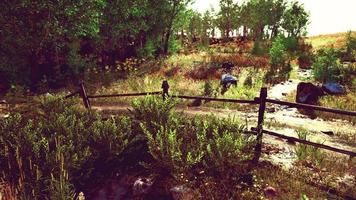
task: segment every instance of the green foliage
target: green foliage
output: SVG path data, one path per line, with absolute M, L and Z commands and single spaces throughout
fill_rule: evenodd
M 0 69 L 2 81 L 8 85 L 17 84 L 31 86 L 31 89 L 36 90 L 41 80 L 45 80 L 42 85 L 54 88 L 63 87 L 68 79 L 73 80 L 82 79 L 85 71 L 89 68 L 93 68 L 96 62 L 102 67 L 114 66 L 116 61 L 138 56 L 151 58 L 163 53 L 175 52 L 180 48 L 173 34 L 179 29 L 177 17 L 184 15 L 187 6 L 192 0 L 182 0 L 174 1 L 170 0 L 148 1 L 136 0 L 132 1 L 120 0 L 107 1 L 101 0 L 93 0 L 89 2 L 81 0 L 70 2 L 62 0 L 53 2 L 38 2 L 34 3 L 30 1 L 19 2 L 11 1 L 1 1 L 0 6 L 6 8 L 0 11 L 0 23 L 4 26 L 0 34 Z
M 304 6 L 305 5 L 298 3 L 296 0 L 289 5 L 287 9 L 284 13 L 283 15 L 283 19 L 281 23 L 281 27 L 288 33 L 288 36 L 299 37 L 303 36 L 306 32 L 306 28 L 309 22 L 309 14 L 305 11 Z
M 319 148 L 304 144 L 298 144 L 295 150 L 299 161 L 310 161 L 320 166 L 322 165 L 325 158 L 325 153 L 319 149 Z M 298 138 L 303 140 L 307 140 L 307 132 L 305 131 L 297 131 L 298 137 Z
M 216 97 L 218 95 L 217 90 L 218 89 L 214 88 L 214 86 L 212 82 L 213 81 L 206 81 L 204 84 L 204 96 L 212 97 Z
M 142 99 L 137 99 L 132 102 L 132 108 L 133 108 L 132 112 L 134 116 L 135 119 L 138 120 L 143 123 L 148 127 L 150 131 L 158 129 L 161 125 L 165 126 L 168 122 L 170 118 L 171 112 L 171 110 L 175 107 L 176 103 L 174 100 L 170 99 L 163 101 L 162 98 L 158 98 L 154 96 L 148 96 Z
M 339 69 L 340 65 L 339 60 L 339 52 L 336 50 L 332 48 L 327 48 L 323 49 L 319 49 L 315 57 L 315 60 L 312 66 L 312 70 L 315 81 L 316 80 L 324 83 L 328 81 L 339 81 L 340 79 L 340 73 Z
M 341 53 L 341 60 L 343 61 L 347 61 L 349 62 L 355 60 L 356 56 L 356 37 L 355 37 L 353 32 L 351 31 L 349 31 L 346 35 L 345 39 L 346 41 L 345 46 L 342 48 Z
M 154 58 L 156 49 L 156 45 L 154 41 L 152 39 L 148 39 L 150 40 L 146 41 L 144 48 L 138 50 L 140 51 L 138 53 L 139 57 L 145 58 L 143 57 L 150 58 Z
M 253 55 L 260 56 L 264 54 L 264 50 L 263 48 L 260 40 L 256 40 L 254 43 L 253 47 L 251 52 Z
M 349 31 L 346 36 L 346 53 L 349 55 L 355 55 L 356 47 L 356 36 L 355 38 L 352 34 L 352 31 Z
M 218 13 L 217 22 L 217 26 L 220 30 L 222 34 L 225 38 L 228 38 L 230 36 L 231 32 L 236 26 L 238 18 L 238 5 L 231 0 L 221 0 L 219 1 L 220 7 L 220 12 Z
M 0 167 L 1 179 L 15 187 L 19 192 L 20 197 L 34 199 L 49 197 L 56 199 L 73 199 L 74 192 L 74 188 L 85 185 L 88 180 L 94 176 L 93 170 L 97 168 L 96 163 L 99 159 L 101 161 L 100 165 L 105 165 L 110 162 L 113 158 L 117 158 L 128 144 L 131 130 L 130 119 L 125 117 L 106 120 L 101 119 L 98 115 L 94 115 L 82 111 L 76 107 L 73 101 L 66 101 L 54 97 L 42 98 L 38 107 L 33 109 L 33 115 L 21 115 L 17 113 L 11 114 L 8 118 L 0 120 Z
M 249 136 L 243 135 L 244 127 L 235 118 L 221 119 L 214 116 L 197 116 L 193 118 L 181 117 L 175 112 L 171 110 L 171 105 L 164 101 L 148 97 L 140 100 L 138 104 L 143 105 L 153 105 L 148 109 L 144 108 L 140 110 L 150 110 L 147 112 L 152 118 L 145 118 L 139 117 L 141 120 L 140 125 L 147 138 L 149 151 L 157 163 L 153 163 L 153 169 L 162 169 L 169 170 L 172 174 L 185 173 L 198 173 L 197 169 L 213 173 L 217 172 L 221 175 L 230 171 L 234 171 L 236 177 L 247 172 L 245 168 L 250 158 L 250 153 L 252 152 L 253 142 Z M 160 113 L 159 108 L 165 111 Z M 142 116 L 141 113 L 135 116 Z M 136 114 L 138 109 L 136 108 Z
M 270 62 L 272 66 L 272 67 L 277 68 L 285 66 L 288 58 L 287 52 L 287 48 L 285 42 L 285 38 L 281 37 L 278 37 L 273 41 L 272 46 L 269 51 L 270 59 L 271 59 Z
M 89 2 L 83 1 L 67 2 L 61 1 L 51 2 L 47 1 L 34 3 L 30 1 L 19 2 L 13 1 L 1 1 L 0 7 L 7 8 L 1 10 L 0 22 L 3 26 L 0 39 L 1 44 L 0 51 L 0 55 L 3 59 L 0 60 L 0 71 L 4 71 L 10 78 L 7 80 L 11 83 L 17 83 L 35 86 L 35 85 L 45 74 L 50 82 L 56 75 L 57 77 L 60 66 L 65 64 L 68 49 L 68 45 L 84 36 L 94 37 L 98 33 L 99 27 L 99 12 L 103 7 L 103 0 L 95 0 Z
M 178 52 L 181 48 L 181 45 L 179 41 L 175 39 L 171 39 L 170 43 L 169 44 L 169 53 L 174 54 Z

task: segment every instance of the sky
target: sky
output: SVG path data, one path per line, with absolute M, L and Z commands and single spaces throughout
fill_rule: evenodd
M 351 30 L 356 31 L 356 0 L 296 0 L 304 4 L 305 8 L 310 14 L 310 23 L 307 30 L 309 36 L 324 34 L 341 32 L 345 32 Z M 219 8 L 219 0 L 195 0 L 195 3 L 191 7 L 199 12 L 203 12 L 208 9 L 212 7 L 216 10 L 220 9 Z

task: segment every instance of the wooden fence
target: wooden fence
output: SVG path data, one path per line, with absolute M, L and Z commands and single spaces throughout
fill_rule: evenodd
M 123 97 L 141 96 L 152 95 L 162 95 L 163 100 L 167 98 L 167 97 L 183 99 L 199 100 L 203 100 L 221 102 L 225 102 L 243 104 L 254 104 L 259 105 L 257 128 L 252 128 L 251 132 L 257 135 L 257 143 L 255 149 L 255 159 L 259 158 L 261 154 L 262 142 L 263 134 L 266 134 L 285 139 L 288 141 L 292 141 L 339 153 L 344 154 L 350 156 L 350 160 L 351 159 L 356 156 L 356 152 L 340 149 L 322 144 L 316 143 L 309 141 L 287 136 L 277 133 L 266 130 L 263 129 L 263 125 L 266 108 L 266 103 L 289 106 L 290 107 L 305 109 L 315 110 L 349 116 L 356 117 L 356 112 L 329 108 L 324 107 L 305 104 L 297 103 L 293 103 L 284 101 L 269 99 L 267 97 L 267 88 L 261 88 L 260 92 L 260 96 L 255 98 L 252 100 L 224 99 L 226 98 L 216 98 L 197 96 L 175 95 L 169 95 L 169 86 L 168 81 L 162 81 L 162 91 L 146 92 L 138 93 L 116 94 L 94 95 L 87 95 L 85 88 L 83 83 L 80 84 L 80 89 L 77 91 L 65 97 L 69 98 L 79 94 L 83 101 L 84 105 L 87 109 L 91 109 L 90 103 L 90 99 L 104 98 Z

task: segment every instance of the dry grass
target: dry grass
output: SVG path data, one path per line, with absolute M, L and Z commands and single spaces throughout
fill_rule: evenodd
M 333 34 L 319 35 L 305 38 L 308 43 L 311 43 L 314 49 L 318 49 L 326 47 L 342 48 L 345 44 L 346 33 L 344 32 L 342 33 L 335 33 Z M 355 36 L 356 36 L 356 32 L 351 33 Z
M 215 54 L 210 57 L 210 61 L 212 62 L 221 63 L 229 61 L 227 62 L 231 62 L 237 67 L 245 67 L 264 68 L 268 68 L 269 66 L 269 61 L 268 57 L 260 57 L 252 56 L 244 54 Z
M 343 110 L 352 111 L 356 111 L 356 92 L 351 92 L 346 95 L 336 96 L 325 96 L 320 99 L 320 105 L 326 107 L 334 108 Z M 318 116 L 324 119 L 330 119 L 330 118 L 347 120 L 353 124 L 356 124 L 356 118 L 354 117 L 336 114 L 323 112 L 317 112 Z

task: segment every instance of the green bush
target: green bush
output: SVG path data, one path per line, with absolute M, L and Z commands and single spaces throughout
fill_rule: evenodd
M 134 119 L 144 124 L 148 127 L 150 131 L 154 130 L 158 130 L 160 126 L 164 126 L 168 123 L 170 118 L 172 114 L 171 110 L 175 107 L 176 103 L 176 101 L 169 99 L 165 101 L 162 100 L 162 98 L 153 96 L 148 96 L 146 97 L 141 99 L 137 99 L 132 102 L 132 109 L 133 107 L 132 114 L 134 115 Z
M 332 48 L 327 48 L 318 50 L 316 55 L 315 60 L 312 66 L 312 72 L 315 80 L 319 81 L 323 83 L 330 81 L 339 81 L 341 77 L 340 76 L 340 71 L 339 52 L 336 50 Z
M 356 36 L 355 38 L 352 34 L 354 33 L 351 31 L 349 31 L 346 36 L 346 43 L 344 49 L 343 60 L 351 60 L 356 58 Z
M 53 97 L 42 98 L 37 108 L 32 107 L 34 114 L 23 115 L 16 113 L 12 113 L 7 119 L 0 119 L 0 178 L 14 187 L 18 192 L 19 199 L 42 199 L 50 197 L 52 199 L 74 199 L 74 189 L 87 184 L 90 178 L 99 178 L 94 176 L 93 171 L 98 168 L 97 164 L 105 165 L 113 159 L 118 157 L 129 143 L 131 129 L 130 124 L 130 119 L 125 117 L 106 120 L 101 119 L 98 115 L 88 113 L 82 111 L 76 107 L 73 101 L 66 101 Z
M 260 56 L 264 54 L 264 52 L 265 54 L 264 49 L 261 43 L 263 43 L 259 40 L 256 40 L 254 43 L 254 45 L 251 51 L 251 54 L 258 56 Z
M 177 53 L 181 48 L 181 43 L 180 41 L 175 39 L 171 39 L 169 43 L 169 45 L 168 52 L 172 54 Z
M 324 152 L 319 149 L 319 148 L 304 144 L 298 144 L 295 150 L 298 160 L 303 161 L 310 161 L 318 165 L 319 166 L 321 166 L 323 163 L 325 156 Z M 307 132 L 305 131 L 297 131 L 298 137 L 298 138 L 303 140 L 307 140 Z
M 218 94 L 218 89 L 220 88 L 214 88 L 213 82 L 208 80 L 208 82 L 207 80 L 204 84 L 204 94 L 202 95 L 209 97 L 216 97 Z
M 272 45 L 269 51 L 270 59 L 270 63 L 273 69 L 279 68 L 285 66 L 288 60 L 287 49 L 286 45 L 285 44 L 285 38 L 278 36 L 272 43 Z
M 339 81 L 340 83 L 348 86 L 351 91 L 356 91 L 356 63 L 351 63 L 347 64 L 344 64 L 339 66 L 340 77 Z
M 153 58 L 155 57 L 156 47 L 155 43 L 152 39 L 148 39 L 150 40 L 147 40 L 144 46 L 145 47 L 138 50 L 138 56 L 142 58 L 146 57 L 147 58 Z
M 186 116 L 181 117 L 176 112 L 172 111 L 170 104 L 161 100 L 152 101 L 153 97 L 140 100 L 142 106 L 148 103 L 155 104 L 150 112 L 153 117 L 148 120 L 142 120 L 140 125 L 148 141 L 149 152 L 156 161 L 152 168 L 157 169 L 163 168 L 174 174 L 185 173 L 197 173 L 202 170 L 212 174 L 217 172 L 221 175 L 234 171 L 234 175 L 237 176 L 247 173 L 246 169 L 246 165 L 251 157 L 253 141 L 249 136 L 243 134 L 244 128 L 239 121 L 233 118 L 224 119 L 220 119 L 214 116 L 195 116 L 193 119 Z M 156 118 L 158 111 L 151 111 L 158 108 L 166 111 Z

